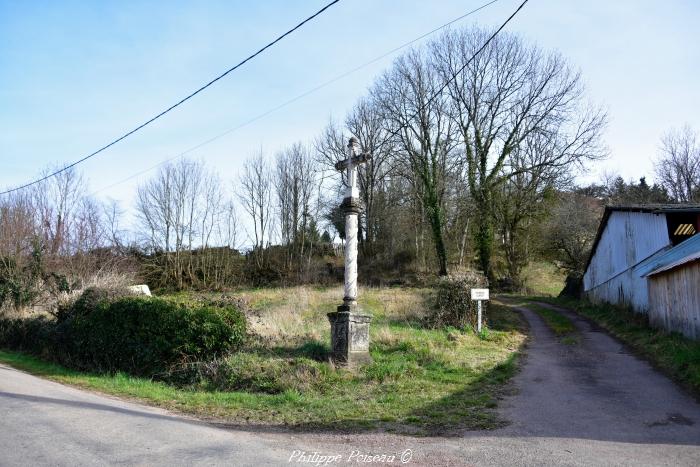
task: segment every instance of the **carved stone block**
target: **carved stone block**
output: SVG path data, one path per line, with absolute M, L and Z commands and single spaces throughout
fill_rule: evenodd
M 371 358 L 369 354 L 369 327 L 372 316 L 355 312 L 348 310 L 348 305 L 341 305 L 336 312 L 328 313 L 328 317 L 331 324 L 331 340 L 332 358 L 336 363 L 352 365 L 371 362 Z

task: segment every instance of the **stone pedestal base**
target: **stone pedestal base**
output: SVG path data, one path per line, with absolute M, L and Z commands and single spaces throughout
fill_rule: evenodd
M 351 311 L 351 307 L 345 305 L 341 305 L 336 312 L 328 313 L 328 317 L 331 324 L 331 346 L 332 358 L 335 363 L 343 365 L 353 365 L 372 362 L 369 352 L 369 327 L 372 316 Z

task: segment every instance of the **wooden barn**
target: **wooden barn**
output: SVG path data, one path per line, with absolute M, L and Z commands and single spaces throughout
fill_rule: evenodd
M 642 271 L 648 279 L 649 312 L 649 321 L 652 326 L 681 333 L 689 337 L 696 339 L 700 338 L 700 235 L 696 235 L 657 258 Z
M 698 291 L 700 287 L 700 277 L 698 261 L 700 254 L 700 235 L 696 235 L 700 229 L 700 204 L 684 205 L 634 205 L 606 207 L 584 276 L 584 293 L 592 302 L 605 302 L 629 306 L 637 312 L 649 314 L 651 324 L 670 330 L 682 332 L 691 337 L 700 336 Z

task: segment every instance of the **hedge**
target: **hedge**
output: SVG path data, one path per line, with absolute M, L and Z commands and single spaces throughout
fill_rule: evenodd
M 59 320 L 40 318 L 0 321 L 0 346 L 27 351 L 52 359 L 74 368 L 104 372 L 122 371 L 139 376 L 157 376 L 167 370 L 171 365 L 185 361 L 196 361 L 215 358 L 236 350 L 243 344 L 246 334 L 246 322 L 242 312 L 232 306 L 221 307 L 204 305 L 190 306 L 156 298 L 140 297 L 129 297 L 112 300 L 91 300 L 94 294 L 77 301 L 72 308 L 63 312 Z

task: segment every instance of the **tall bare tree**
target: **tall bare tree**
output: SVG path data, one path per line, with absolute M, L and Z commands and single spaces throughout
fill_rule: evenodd
M 475 236 L 481 269 L 491 278 L 494 237 L 494 192 L 504 182 L 516 176 L 542 167 L 565 168 L 602 157 L 604 153 L 600 143 L 600 135 L 605 123 L 605 116 L 601 111 L 587 107 L 583 101 L 584 92 L 579 73 L 575 72 L 559 54 L 545 53 L 512 34 L 501 33 L 469 62 L 491 35 L 492 31 L 479 28 L 469 28 L 446 33 L 432 44 L 432 50 L 442 81 L 451 83 L 447 86 L 450 98 L 452 119 L 459 130 L 469 189 L 477 209 Z M 535 134 L 549 140 L 550 150 L 522 168 L 513 162 L 512 156 L 521 145 Z
M 435 65 L 421 50 L 414 50 L 396 60 L 391 69 L 380 77 L 372 90 L 372 96 L 382 112 L 382 116 L 389 132 L 393 137 L 398 153 L 394 168 L 412 181 L 421 204 L 425 218 L 430 227 L 440 275 L 447 275 L 447 248 L 445 242 L 445 208 L 444 204 L 448 174 L 456 169 L 456 160 L 454 156 L 455 126 L 448 113 L 448 102 L 445 95 L 436 94 L 442 84 L 435 71 Z
M 71 168 L 60 173 L 56 176 L 49 178 L 32 188 L 33 204 L 37 215 L 43 241 L 49 253 L 53 255 L 71 253 L 71 234 L 81 202 L 87 189 L 86 181 L 75 169 Z
M 239 179 L 239 185 L 236 191 L 239 199 L 245 211 L 251 218 L 253 224 L 254 242 L 255 248 L 262 249 L 269 238 L 272 219 L 272 191 L 271 170 L 261 150 L 259 153 L 246 161 Z
M 358 180 L 360 195 L 363 202 L 363 213 L 365 232 L 364 243 L 368 249 L 367 254 L 373 254 L 373 246 L 377 239 L 380 220 L 377 214 L 379 193 L 384 187 L 390 168 L 391 157 L 395 151 L 395 139 L 389 137 L 387 126 L 382 115 L 381 108 L 372 100 L 366 97 L 359 101 L 346 118 L 345 125 L 349 133 L 357 137 L 363 150 L 373 156 L 369 162 L 360 166 Z
M 547 158 L 549 152 L 557 150 L 556 142 L 539 133 L 533 133 L 514 149 L 510 156 L 510 168 L 512 175 L 505 177 L 494 193 L 495 216 L 501 239 L 502 248 L 506 262 L 508 276 L 516 288 L 520 288 L 522 284 L 521 272 L 532 256 L 531 252 L 535 238 L 541 233 L 537 227 L 544 219 L 553 203 L 556 192 L 571 188 L 574 178 L 570 166 L 559 167 L 555 165 L 539 164 L 538 161 Z
M 165 263 L 162 269 L 164 283 L 174 282 L 177 288 L 183 288 L 186 283 L 196 282 L 196 267 L 193 251 L 196 248 L 206 249 L 209 245 L 213 234 L 222 214 L 223 195 L 220 180 L 200 162 L 183 159 L 176 163 L 168 164 L 160 169 L 157 175 L 138 188 L 136 199 L 137 218 L 146 232 L 146 241 L 150 250 L 164 256 Z
M 659 157 L 656 163 L 656 175 L 660 184 L 664 187 L 674 200 L 678 202 L 700 202 L 700 139 L 690 126 L 686 125 L 679 129 L 671 130 L 662 137 Z
M 277 154 L 275 171 L 274 176 L 278 213 L 280 217 L 279 224 L 282 242 L 287 245 L 297 243 L 307 230 L 311 217 L 311 211 L 317 185 L 317 173 L 314 160 L 308 149 L 302 143 L 296 143 Z

